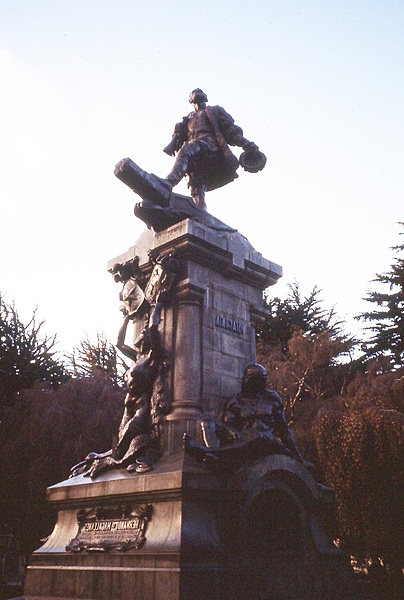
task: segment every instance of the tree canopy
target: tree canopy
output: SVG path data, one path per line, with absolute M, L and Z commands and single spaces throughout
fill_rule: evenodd
M 285 299 L 275 298 L 266 300 L 269 315 L 257 335 L 257 360 L 265 366 L 269 374 L 268 384 L 280 393 L 283 398 L 289 421 L 293 421 L 298 402 L 317 401 L 340 393 L 350 375 L 349 366 L 341 364 L 341 357 L 347 358 L 356 341 L 350 336 L 346 336 L 333 308 L 329 310 L 323 307 L 322 301 L 319 297 L 320 291 L 315 287 L 307 297 L 302 296 L 297 282 L 289 286 L 290 293 Z
M 382 355 L 387 356 L 394 367 L 404 365 L 404 255 L 396 257 L 389 272 L 377 274 L 373 281 L 382 284 L 383 291 L 371 291 L 365 299 L 373 305 L 374 309 L 364 313 L 357 317 L 369 324 L 367 328 L 371 333 L 371 338 L 362 345 L 367 359 Z M 396 254 L 404 253 L 404 243 L 391 248 Z M 404 222 L 399 224 L 404 227 Z M 399 233 L 404 236 L 404 231 Z
M 73 349 L 73 351 L 65 356 L 66 366 L 70 374 L 76 377 L 88 377 L 100 372 L 105 373 L 116 387 L 123 387 L 125 384 L 125 374 L 129 367 L 117 352 L 115 346 L 101 333 L 97 333 L 95 342 L 90 341 L 88 335 L 81 341 L 79 346 Z
M 67 376 L 63 364 L 55 355 L 56 336 L 42 335 L 43 321 L 38 322 L 35 309 L 27 325 L 23 323 L 19 316 L 14 302 L 10 304 L 6 303 L 4 296 L 0 294 L 0 403 L 5 404 L 11 404 L 18 391 L 32 387 L 36 381 L 49 382 L 56 385 L 65 380 Z
M 289 292 L 286 298 L 270 297 L 270 289 L 265 291 L 265 307 L 270 313 L 257 333 L 259 341 L 272 347 L 278 347 L 286 354 L 288 350 L 287 346 L 289 341 L 297 330 L 306 333 L 319 334 L 326 331 L 331 338 L 342 337 L 342 322 L 338 318 L 333 308 L 329 309 L 324 308 L 323 303 L 320 297 L 321 291 L 315 286 L 308 296 L 302 296 L 299 283 L 296 281 L 288 286 Z

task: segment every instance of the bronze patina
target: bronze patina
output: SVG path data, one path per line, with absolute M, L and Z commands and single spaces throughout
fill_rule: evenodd
M 275 391 L 266 389 L 267 372 L 260 364 L 249 364 L 245 369 L 242 381 L 240 393 L 233 398 L 224 402 L 218 422 L 202 422 L 202 429 L 205 445 L 198 444 L 185 433 L 184 438 L 184 446 L 187 453 L 210 467 L 221 470 L 236 471 L 247 462 L 261 458 L 270 454 L 283 454 L 294 458 L 308 467 L 313 466 L 304 460 L 298 448 L 293 434 L 286 421 L 281 398 Z
M 127 391 L 124 403 L 124 411 L 119 428 L 115 447 L 103 453 L 90 452 L 83 461 L 72 467 L 72 477 L 81 474 L 95 478 L 107 470 L 125 468 L 129 471 L 141 473 L 151 470 L 154 464 L 162 455 L 161 439 L 164 417 L 170 410 L 170 402 L 166 379 L 167 366 L 158 328 L 160 322 L 162 309 L 170 302 L 170 289 L 180 269 L 180 262 L 170 254 L 156 257 L 154 267 L 149 278 L 145 279 L 137 267 L 137 258 L 127 264 L 116 264 L 113 269 L 114 280 L 123 284 L 119 297 L 123 303 L 121 308 L 124 318 L 118 335 L 117 348 L 134 363 L 126 373 Z M 130 322 L 138 319 L 143 325 L 140 334 L 131 347 L 125 343 L 126 331 Z
M 135 214 L 154 230 L 159 231 L 182 220 L 188 216 L 195 217 L 195 208 L 206 212 L 205 192 L 224 186 L 237 178 L 237 170 L 240 164 L 246 171 L 255 173 L 263 169 L 266 163 L 266 158 L 255 143 L 246 139 L 241 128 L 235 124 L 234 119 L 220 106 L 209 106 L 207 96 L 199 87 L 190 93 L 189 101 L 195 109 L 175 125 L 172 141 L 163 149 L 168 155 L 176 156 L 174 164 L 169 174 L 164 179 L 143 170 L 129 158 L 122 159 L 115 167 L 115 175 L 141 197 L 143 201 L 135 205 Z M 172 197 L 172 190 L 186 176 L 193 206 L 182 205 L 180 209 Z M 237 146 L 244 149 L 238 160 L 228 146 Z
M 230 150 L 229 145 L 242 147 L 249 158 L 244 155 L 240 163 L 250 171 L 252 165 L 255 172 L 261 169 L 265 166 L 266 159 L 255 144 L 244 137 L 242 129 L 236 125 L 233 118 L 221 106 L 207 106 L 208 96 L 198 87 L 192 91 L 188 100 L 194 106 L 194 110 L 180 122 L 176 124 L 173 137 L 170 144 L 163 150 L 170 155 L 177 154 L 173 168 L 164 181 L 168 183 L 171 188 L 178 184 L 184 176 L 188 175 L 188 186 L 193 200 L 200 208 L 206 208 L 205 199 L 205 192 L 221 187 L 237 178 L 238 160 Z

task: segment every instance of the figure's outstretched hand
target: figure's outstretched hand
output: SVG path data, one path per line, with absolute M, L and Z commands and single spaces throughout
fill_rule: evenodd
M 112 468 L 116 465 L 116 461 L 112 457 L 112 451 L 101 454 L 93 452 L 89 453 L 84 460 L 78 463 L 71 468 L 70 478 L 80 475 L 86 476 L 95 477 L 108 468 Z
M 106 456 L 108 457 L 101 458 L 94 460 L 90 467 L 83 475 L 91 477 L 93 479 L 95 478 L 103 472 L 107 470 L 113 469 L 117 467 L 117 463 L 115 459 L 111 456 Z
M 244 151 L 249 152 L 257 153 L 259 149 L 259 147 L 253 142 L 248 141 L 247 143 L 242 146 Z

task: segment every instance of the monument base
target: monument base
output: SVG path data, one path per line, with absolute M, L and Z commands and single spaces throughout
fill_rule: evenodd
M 236 398 L 246 365 L 256 362 L 255 329 L 267 316 L 261 292 L 283 275 L 281 267 L 263 258 L 241 234 L 193 205 L 187 198 L 172 194 L 169 208 L 188 217 L 160 231 L 145 231 L 131 249 L 110 261 L 108 271 L 122 274 L 122 282 L 142 283 L 141 291 L 155 307 L 157 295 L 152 293 L 162 278 L 152 279 L 156 266 L 173 257 L 180 267 L 170 291 L 171 299 L 159 314 L 158 331 L 164 354 L 164 379 L 156 397 L 162 399 L 166 389 L 170 410 L 161 423 L 162 456 L 149 473 L 129 472 L 125 469 L 104 472 L 94 480 L 80 475 L 48 488 L 48 500 L 58 513 L 55 529 L 45 544 L 31 556 L 25 583 L 25 600 L 347 600 L 350 569 L 345 555 L 333 545 L 322 526 L 322 515 L 331 491 L 321 487 L 301 463 L 285 455 L 271 455 L 247 463 L 234 474 L 214 472 L 183 453 L 182 442 L 184 431 L 197 441 L 201 433 L 200 421 L 216 419 L 225 399 Z M 142 312 L 133 322 L 133 340 L 139 339 L 146 323 Z M 160 225 L 173 214 L 166 212 Z
M 44 545 L 32 555 L 27 572 L 24 592 L 26 600 L 76 599 L 91 600 L 248 600 L 348 599 L 349 571 L 345 555 L 332 544 L 322 528 L 321 519 L 324 491 L 301 464 L 287 456 L 273 455 L 242 468 L 236 475 L 215 474 L 181 453 L 161 460 L 148 475 L 115 472 L 102 475 L 94 481 L 79 476 L 48 488 L 49 500 L 58 512 L 58 519 L 53 533 Z

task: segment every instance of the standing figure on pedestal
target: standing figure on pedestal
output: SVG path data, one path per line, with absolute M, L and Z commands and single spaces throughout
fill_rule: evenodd
M 143 275 L 138 270 L 137 260 L 127 265 L 116 264 L 112 271 L 115 281 L 124 284 L 120 294 L 124 319 L 118 334 L 117 348 L 134 363 L 127 372 L 127 391 L 124 403 L 124 411 L 118 431 L 117 442 L 113 448 L 103 453 L 90 452 L 84 460 L 72 468 L 72 477 L 81 474 L 95 478 L 107 470 L 125 468 L 129 471 L 141 473 L 151 470 L 154 464 L 162 455 L 162 434 L 164 417 L 169 411 L 169 396 L 166 379 L 167 365 L 164 360 L 164 352 L 158 328 L 161 318 L 162 309 L 170 300 L 170 288 L 179 271 L 180 263 L 170 255 L 156 257 L 153 270 L 146 284 L 142 281 L 144 288 L 139 285 Z M 142 330 L 131 346 L 125 343 L 128 324 L 135 320 L 143 324 Z
M 120 330 L 117 345 L 123 350 L 125 355 L 136 361 L 128 371 L 126 376 L 127 382 L 127 391 L 124 403 L 124 411 L 118 431 L 118 438 L 115 447 L 104 453 L 90 452 L 84 460 L 72 468 L 72 477 L 81 474 L 95 478 L 107 470 L 125 468 L 129 471 L 144 472 L 152 469 L 152 465 L 160 458 L 162 452 L 158 437 L 153 426 L 153 414 L 157 408 L 152 401 L 157 379 L 161 369 L 162 361 L 162 349 L 157 324 L 153 323 L 143 331 L 136 342 L 137 348 L 132 348 L 122 343 L 125 337 L 126 329 L 130 319 L 130 315 L 125 315 L 123 324 Z M 162 306 L 160 303 L 156 311 L 160 312 Z M 157 318 L 154 310 L 153 318 Z
M 305 462 L 298 448 L 293 434 L 287 425 L 280 396 L 274 391 L 266 389 L 267 372 L 260 364 L 250 364 L 245 368 L 240 392 L 237 396 L 225 402 L 222 408 L 218 423 L 202 422 L 202 428 L 205 446 L 195 443 L 186 433 L 184 437 L 184 446 L 187 453 L 195 458 L 213 468 L 234 471 L 250 460 L 261 458 L 270 454 L 284 454 L 294 458 L 309 467 L 313 465 Z
M 188 175 L 188 185 L 193 201 L 201 208 L 206 208 L 205 199 L 205 192 L 222 186 L 234 180 L 237 176 L 238 160 L 229 149 L 228 144 L 241 147 L 253 157 L 256 165 L 261 165 L 254 170 L 260 170 L 265 164 L 265 158 L 254 143 L 244 138 L 242 129 L 235 124 L 233 119 L 221 106 L 207 106 L 208 97 L 201 89 L 197 88 L 190 93 L 189 102 L 194 105 L 194 110 L 180 122 L 176 124 L 172 141 L 164 150 L 167 154 L 172 155 L 178 152 L 175 163 L 172 170 L 163 182 L 167 183 L 171 188 L 178 184 L 184 176 Z
M 122 159 L 115 167 L 115 175 L 141 198 L 142 202 L 135 204 L 135 215 L 156 231 L 160 231 L 189 217 L 204 222 L 208 214 L 206 210 L 205 193 L 223 186 L 237 178 L 237 169 L 240 164 L 246 171 L 255 173 L 263 169 L 266 163 L 266 158 L 256 144 L 244 138 L 242 129 L 234 123 L 233 119 L 221 106 L 207 106 L 207 95 L 199 87 L 191 92 L 189 102 L 193 104 L 195 110 L 176 124 L 172 140 L 163 150 L 172 156 L 178 153 L 172 169 L 165 179 L 151 173 L 146 172 L 129 158 Z M 181 199 L 180 195 L 172 194 L 172 190 L 181 180 L 187 175 L 192 201 Z M 230 150 L 229 145 L 242 147 L 243 151 L 238 159 Z

